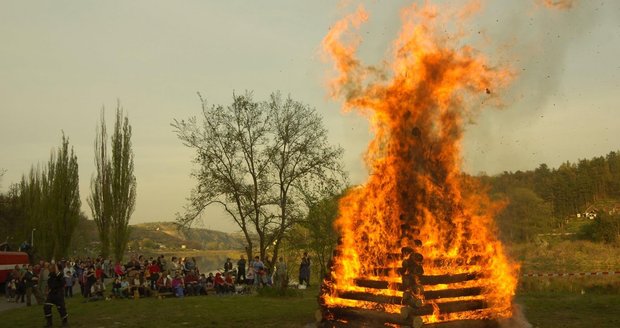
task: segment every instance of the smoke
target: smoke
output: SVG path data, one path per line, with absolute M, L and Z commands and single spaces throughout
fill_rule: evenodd
M 500 322 L 500 328 L 532 328 L 532 326 L 527 320 L 523 313 L 522 308 L 519 304 L 513 304 L 513 316 L 509 319 L 504 320 Z
M 521 109 L 520 114 L 524 114 L 523 109 L 530 111 L 540 110 L 550 96 L 556 93 L 564 72 L 566 55 L 570 47 L 578 44 L 594 27 L 604 12 L 601 7 L 601 2 L 595 3 L 591 2 L 574 5 L 570 10 L 560 11 L 537 8 L 528 2 L 519 1 L 512 4 L 513 9 L 504 11 L 511 14 L 496 17 L 497 26 L 490 26 L 488 33 L 493 42 L 503 44 L 500 55 L 504 61 L 510 62 L 517 74 L 517 79 L 514 83 L 508 100 L 516 102 Z M 570 8 L 565 6 L 573 5 L 573 1 L 546 1 L 560 7 L 553 8 Z
M 502 94 L 505 106 L 510 109 L 500 114 L 486 113 L 478 120 L 480 124 L 473 129 L 468 129 L 468 136 L 472 143 L 466 145 L 468 162 L 467 166 L 492 173 L 507 169 L 530 167 L 540 162 L 537 155 L 524 152 L 520 153 L 520 158 L 515 162 L 515 150 L 527 149 L 534 145 L 524 144 L 523 129 L 534 124 L 544 117 L 546 110 L 559 109 L 559 103 L 555 108 L 549 99 L 571 99 L 572 95 L 564 93 L 562 85 L 567 69 L 567 58 L 571 49 L 584 49 L 585 45 L 593 46 L 590 42 L 593 30 L 612 18 L 620 9 L 620 1 L 557 1 L 537 0 L 535 1 L 503 1 L 489 2 L 480 16 L 479 30 L 488 44 L 483 47 L 489 49 L 495 48 L 496 54 L 490 56 L 502 63 L 509 63 L 516 75 L 511 87 Z M 593 50 L 588 58 L 571 59 L 571 63 L 581 65 L 590 65 L 599 58 Z M 542 6 L 545 2 L 552 6 Z

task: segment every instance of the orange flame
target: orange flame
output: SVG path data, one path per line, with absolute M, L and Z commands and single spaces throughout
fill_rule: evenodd
M 332 96 L 345 98 L 344 108 L 358 110 L 369 117 L 375 138 L 369 145 L 366 159 L 372 172 L 366 184 L 351 191 L 341 201 L 336 227 L 342 236 L 331 274 L 331 281 L 325 281 L 330 290 L 321 297 L 326 307 L 344 306 L 373 307 L 367 302 L 347 300 L 338 297 L 337 290 L 372 292 L 354 284 L 356 278 L 373 278 L 373 268 L 400 266 L 399 260 L 391 259 L 386 254 L 400 253 L 402 247 L 416 248 L 424 257 L 424 274 L 444 274 L 466 272 L 479 272 L 482 278 L 470 283 L 484 288 L 484 297 L 492 310 L 467 314 L 433 315 L 425 318 L 425 322 L 461 318 L 511 317 L 511 304 L 517 282 L 517 266 L 509 262 L 495 234 L 493 218 L 502 205 L 491 201 L 473 179 L 466 178 L 461 171 L 461 143 L 464 122 L 474 116 L 482 104 L 500 105 L 495 91 L 505 87 L 513 76 L 509 69 L 492 67 L 483 56 L 470 46 L 459 45 L 466 31 L 461 24 L 480 8 L 478 0 L 458 9 L 453 5 L 442 7 L 429 4 L 411 6 L 402 11 L 403 28 L 395 42 L 390 70 L 363 65 L 355 55 L 361 41 L 350 29 L 358 29 L 369 17 L 362 5 L 354 13 L 337 22 L 323 40 L 323 48 L 332 60 L 338 74 L 330 83 Z M 400 277 L 394 272 L 385 279 L 398 283 Z M 382 290 L 382 294 L 403 295 L 397 290 Z M 416 246 L 414 240 L 422 240 L 422 247 Z M 446 26 L 451 26 L 452 34 L 446 33 Z
M 572 8 L 576 1 L 577 0 L 540 0 L 545 7 L 555 9 L 567 10 Z

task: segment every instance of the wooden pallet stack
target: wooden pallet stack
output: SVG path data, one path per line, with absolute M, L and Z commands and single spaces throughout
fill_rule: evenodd
M 498 328 L 498 322 L 494 320 L 482 319 L 449 320 L 425 323 L 422 317 L 438 314 L 449 314 L 480 311 L 489 307 L 481 296 L 485 289 L 475 282 L 482 276 L 477 272 L 437 275 L 425 275 L 423 266 L 424 258 L 418 251 L 422 245 L 421 241 L 415 239 L 412 247 L 403 247 L 400 253 L 387 254 L 386 258 L 397 258 L 401 261 L 399 267 L 374 268 L 370 275 L 381 279 L 358 278 L 354 282 L 355 286 L 360 287 L 362 291 L 345 290 L 333 285 L 327 278 L 322 287 L 322 293 L 327 293 L 345 300 L 364 301 L 365 307 L 331 307 L 324 305 L 320 296 L 321 309 L 317 314 L 317 327 L 378 327 L 451 328 L 455 327 L 472 328 Z M 380 291 L 387 289 L 403 293 L 386 293 L 393 295 L 397 294 L 400 296 L 389 296 Z M 400 282 L 393 282 L 394 273 L 400 276 Z M 393 312 L 394 307 L 400 308 L 397 314 Z M 393 311 L 385 311 L 388 305 Z M 447 287 L 436 288 L 439 284 Z

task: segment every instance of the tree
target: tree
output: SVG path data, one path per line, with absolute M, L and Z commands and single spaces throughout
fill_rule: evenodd
M 254 102 L 252 93 L 247 92 L 243 95 L 233 94 L 233 100 L 230 106 L 208 106 L 201 96 L 203 115 L 201 123 L 194 117 L 187 120 L 174 120 L 172 126 L 183 143 L 196 151 L 195 163 L 200 167 L 192 174 L 197 180 L 197 185 L 191 193 L 185 215 L 177 217 L 180 224 L 187 226 L 198 218 L 206 207 L 215 204 L 222 206 L 243 232 L 247 243 L 247 255 L 251 258 L 253 254 L 255 235 L 258 243 L 256 250 L 269 265 L 276 259 L 282 238 L 296 221 L 305 216 L 303 206 L 301 185 L 314 186 L 306 181 L 319 181 L 323 178 L 328 179 L 333 172 L 340 169 L 339 162 L 343 149 L 328 145 L 326 131 L 314 109 L 290 98 L 284 99 L 277 93 L 272 94 L 269 100 L 264 102 Z
M 588 239 L 601 242 L 612 243 L 620 239 L 620 214 L 611 215 L 607 213 L 601 212 L 597 216 L 592 223 L 583 226 L 581 232 L 582 236 Z
M 533 240 L 535 235 L 542 232 L 547 228 L 551 227 L 553 223 L 553 219 L 551 206 L 542 199 L 531 190 L 526 188 L 514 188 L 506 194 L 509 202 L 505 209 L 498 215 L 498 223 L 503 237 L 508 240 L 515 241 L 524 241 L 529 242 Z
M 17 236 L 25 239 L 30 237 L 35 228 L 37 232 L 37 239 L 36 248 L 37 254 L 47 259 L 54 258 L 59 259 L 68 255 L 68 251 L 74 231 L 81 215 L 80 211 L 81 203 L 79 193 L 79 182 L 77 157 L 74 153 L 73 149 L 69 149 L 69 139 L 63 135 L 61 145 L 56 152 L 52 152 L 49 162 L 42 169 L 40 166 L 32 167 L 28 176 L 24 175 L 16 189 L 18 196 L 19 207 L 23 212 L 23 220 L 18 226 Z
M 198 94 L 202 104 L 203 120 L 201 125 L 194 116 L 187 120 L 174 120 L 172 125 L 185 146 L 196 149 L 196 157 L 194 161 L 199 169 L 191 174 L 198 181 L 189 198 L 190 203 L 186 208 L 184 216 L 178 216 L 178 222 L 183 226 L 189 226 L 200 216 L 204 209 L 213 204 L 220 204 L 240 228 L 246 240 L 248 258 L 252 259 L 253 242 L 250 216 L 254 215 L 254 228 L 259 234 L 263 230 L 259 220 L 265 213 L 260 210 L 268 202 L 265 196 L 268 187 L 266 169 L 268 162 L 264 157 L 268 155 L 265 149 L 266 139 L 266 121 L 262 112 L 258 110 L 258 104 L 253 101 L 250 92 L 242 96 L 233 95 L 233 102 L 229 107 L 215 106 L 208 107 L 206 101 Z
M 306 219 L 300 222 L 300 226 L 304 231 L 298 231 L 297 245 L 303 248 L 309 249 L 314 255 L 319 266 L 320 277 L 324 277 L 328 271 L 329 262 L 339 237 L 338 233 L 334 228 L 334 222 L 338 215 L 338 204 L 342 194 L 339 195 L 335 194 L 319 200 L 312 201 L 309 205 L 309 209 Z
M 116 119 L 114 127 L 114 131 L 111 140 L 111 149 L 112 155 L 107 174 L 109 174 L 110 208 L 110 226 L 111 232 L 110 239 L 113 252 L 116 260 L 121 261 L 126 248 L 130 232 L 128 224 L 135 207 L 136 191 L 136 187 L 137 183 L 134 174 L 134 156 L 131 143 L 132 129 L 127 117 L 123 115 L 123 109 L 118 105 L 116 112 Z
M 298 200 L 307 199 L 307 195 L 314 189 L 322 190 L 329 189 L 340 182 L 340 178 L 345 179 L 340 163 L 337 159 L 342 157 L 343 149 L 338 147 L 330 147 L 327 138 L 327 131 L 323 126 L 322 120 L 315 110 L 307 105 L 289 98 L 283 99 L 279 93 L 273 93 L 268 103 L 270 112 L 269 119 L 269 127 L 273 134 L 274 141 L 268 148 L 269 156 L 275 176 L 275 185 L 277 189 L 278 223 L 267 243 L 274 245 L 273 256 L 274 262 L 278 257 L 278 249 L 286 231 L 294 224 L 303 218 L 305 214 Z
M 54 239 L 54 247 L 53 254 L 55 258 L 59 259 L 68 255 L 68 250 L 72 236 L 80 217 L 81 202 L 79 192 L 79 179 L 77 158 L 72 148 L 69 152 L 69 139 L 63 135 L 62 140 L 62 146 L 58 149 L 56 157 L 52 154 L 48 168 L 48 195 L 47 199 L 50 216 L 52 219 L 51 225 Z
M 0 169 L 0 188 L 2 184 L 2 180 L 7 170 L 5 169 Z
M 109 162 L 107 146 L 107 136 L 105 120 L 105 111 L 101 110 L 101 121 L 96 130 L 96 136 L 94 144 L 95 152 L 95 167 L 96 171 L 95 176 L 91 177 L 91 185 L 90 183 L 91 193 L 87 200 L 89 206 L 94 220 L 97 226 L 99 239 L 101 244 L 101 255 L 105 258 L 109 256 L 110 242 L 111 214 L 111 184 L 110 182 L 111 176 L 110 172 L 111 166 Z

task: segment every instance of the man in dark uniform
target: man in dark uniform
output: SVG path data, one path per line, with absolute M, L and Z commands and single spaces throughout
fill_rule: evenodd
M 237 272 L 236 281 L 239 285 L 241 283 L 245 284 L 246 282 L 246 261 L 243 255 L 242 254 L 240 259 L 237 263 Z
M 61 317 L 63 326 L 68 326 L 68 315 L 66 311 L 64 299 L 64 290 L 65 282 L 62 270 L 59 270 L 56 263 L 51 263 L 49 271 L 48 288 L 49 290 L 47 298 L 44 305 L 44 311 L 46 322 L 46 327 L 52 327 L 52 306 L 56 306 Z

